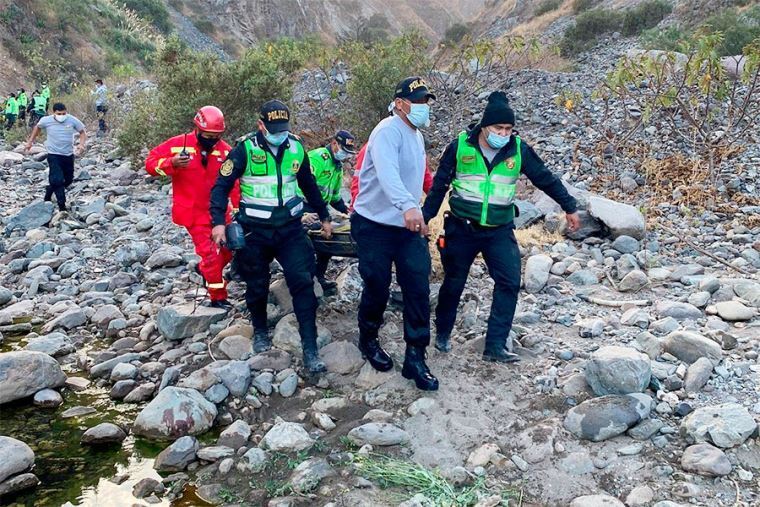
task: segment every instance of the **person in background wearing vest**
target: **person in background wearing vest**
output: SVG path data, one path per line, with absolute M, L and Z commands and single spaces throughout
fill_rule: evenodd
M 91 92 L 95 97 L 95 103 L 98 120 L 98 137 L 105 136 L 106 128 L 105 116 L 108 109 L 107 104 L 107 88 L 101 79 L 97 79 L 95 82 L 97 87 Z
M 236 217 L 245 232 L 245 247 L 236 253 L 236 269 L 246 283 L 246 301 L 254 328 L 253 353 L 260 353 L 271 348 L 267 319 L 267 304 L 270 282 L 270 264 L 275 258 L 282 267 L 288 288 L 292 296 L 294 312 L 298 321 L 303 353 L 304 366 L 311 373 L 321 373 L 327 369 L 318 354 L 316 317 L 317 301 L 313 288 L 314 264 L 314 251 L 301 222 L 304 204 L 297 192 L 299 187 L 312 209 L 316 210 L 322 225 L 323 236 L 330 237 L 332 232 L 328 211 L 311 170 L 309 159 L 300 140 L 290 133 L 290 112 L 287 106 L 279 100 L 271 100 L 261 106 L 258 132 L 243 139 L 235 146 L 222 166 L 211 196 L 210 211 L 213 225 L 212 236 L 218 246 L 226 241 L 224 213 L 229 192 L 239 179 L 241 194 L 240 210 Z
M 426 237 L 427 229 L 420 207 L 426 163 L 424 140 L 420 129 L 429 125 L 430 101 L 436 99 L 420 77 L 410 77 L 399 83 L 394 94 L 394 115 L 381 120 L 369 137 L 366 153 L 359 175 L 359 189 L 351 219 L 351 234 L 356 242 L 360 273 L 364 284 L 358 311 L 359 346 L 364 356 L 377 371 L 387 371 L 393 368 L 393 360 L 378 342 L 378 334 L 388 302 L 393 266 L 403 295 L 404 335 L 406 349 L 402 375 L 423 390 L 437 390 L 440 384 L 425 363 L 425 352 L 430 340 L 429 278 L 431 263 Z
M 47 100 L 40 94 L 39 90 L 35 90 L 32 95 L 32 100 L 30 101 L 27 109 L 30 114 L 30 126 L 35 126 L 40 119 L 46 115 Z
M 25 151 L 28 153 L 41 129 L 45 129 L 47 136 L 45 143 L 45 147 L 48 153 L 47 159 L 49 167 L 49 184 L 46 188 L 44 200 L 50 202 L 54 193 L 60 211 L 67 211 L 65 189 L 73 182 L 75 155 L 80 156 L 84 151 L 87 137 L 84 124 L 77 118 L 67 113 L 66 106 L 61 103 L 55 103 L 53 107 L 53 114 L 40 119 L 33 129 L 30 137 L 25 146 Z M 79 145 L 74 149 L 74 132 L 79 133 Z
M 6 130 L 10 130 L 13 126 L 18 116 L 19 108 L 15 93 L 10 93 L 9 97 L 5 100 L 5 114 Z
M 47 113 L 51 96 L 51 94 L 50 89 L 46 82 L 42 84 L 42 89 L 40 93 L 40 94 L 45 100 L 45 112 Z
M 480 123 L 468 132 L 463 132 L 446 148 L 435 176 L 432 189 L 423 207 L 423 213 L 426 223 L 437 215 L 446 194 L 451 186 L 449 202 L 451 211 L 446 213 L 444 223 L 444 236 L 439 238 L 438 245 L 445 274 L 436 309 L 436 348 L 444 353 L 450 350 L 450 338 L 456 317 L 458 304 L 474 259 L 481 252 L 495 284 L 483 355 L 483 360 L 507 363 L 519 361 L 519 356 L 506 351 L 506 342 L 511 329 L 520 287 L 521 266 L 520 253 L 514 233 L 515 191 L 520 174 L 525 174 L 533 184 L 557 202 L 565 212 L 569 230 L 576 230 L 580 224 L 575 200 L 567 191 L 558 177 L 551 172 L 531 147 L 514 132 L 515 115 L 504 92 L 493 92 L 489 97 Z
M 324 201 L 338 212 L 348 214 L 349 210 L 340 193 L 343 186 L 343 162 L 348 160 L 356 154 L 354 136 L 346 130 L 340 130 L 326 146 L 309 151 L 308 155 L 311 168 Z M 325 293 L 334 293 L 336 282 L 326 280 L 325 275 L 331 256 L 317 251 L 316 258 L 316 276 Z M 304 213 L 315 213 L 315 210 L 305 202 Z M 304 197 L 299 189 L 298 195 Z
M 18 116 L 18 120 L 23 123 L 26 119 L 26 111 L 28 104 L 28 98 L 25 92 L 24 88 L 19 88 L 17 95 L 18 109 L 19 111 Z
M 169 176 L 172 181 L 172 222 L 186 228 L 192 239 L 196 254 L 202 258 L 196 269 L 203 278 L 207 287 L 211 307 L 228 310 L 233 306 L 229 303 L 223 271 L 232 258 L 232 253 L 226 248 L 219 248 L 211 241 L 211 221 L 209 210 L 211 190 L 218 176 L 219 171 L 231 148 L 221 137 L 226 128 L 223 113 L 216 106 L 204 106 L 198 110 L 193 120 L 195 131 L 174 136 L 151 150 L 146 160 L 145 171 L 154 176 Z M 232 189 L 230 199 L 233 209 L 239 205 L 239 190 L 237 185 Z M 231 220 L 230 206 L 225 202 L 223 217 L 225 224 Z

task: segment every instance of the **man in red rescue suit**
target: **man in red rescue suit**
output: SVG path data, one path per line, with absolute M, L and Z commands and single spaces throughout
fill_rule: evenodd
M 195 131 L 178 135 L 151 149 L 146 161 L 146 171 L 153 176 L 169 176 L 172 180 L 173 199 L 172 218 L 174 223 L 185 227 L 193 240 L 196 253 L 202 259 L 197 269 L 206 282 L 211 306 L 228 310 L 231 306 L 227 299 L 226 281 L 223 276 L 224 267 L 231 261 L 232 253 L 225 247 L 219 247 L 211 240 L 211 219 L 209 211 L 210 194 L 222 164 L 229 154 L 230 146 L 220 138 L 225 130 L 224 114 L 215 106 L 204 106 L 198 110 L 193 120 Z M 229 195 L 233 208 L 238 208 L 240 197 L 239 186 L 237 182 Z M 228 208 L 226 219 L 228 224 L 232 218 Z

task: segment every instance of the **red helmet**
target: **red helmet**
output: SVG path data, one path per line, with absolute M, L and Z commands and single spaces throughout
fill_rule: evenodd
M 221 110 L 214 106 L 202 106 L 197 112 L 194 118 L 193 122 L 199 130 L 212 133 L 220 133 L 224 132 L 226 128 L 223 114 Z

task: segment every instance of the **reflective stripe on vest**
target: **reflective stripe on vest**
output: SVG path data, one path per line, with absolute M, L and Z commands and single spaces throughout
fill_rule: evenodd
M 514 217 L 513 204 L 521 167 L 521 140 L 519 136 L 515 136 L 516 152 L 514 156 L 497 164 L 489 173 L 485 160 L 479 150 L 467 142 L 468 136 L 467 132 L 461 132 L 458 139 L 456 174 L 452 183 L 451 208 L 460 217 L 470 219 L 484 226 L 494 226 L 508 224 Z
M 247 157 L 247 162 L 245 171 L 240 179 L 241 199 L 246 215 L 254 218 L 267 219 L 271 216 L 273 210 L 278 207 L 286 206 L 294 210 L 299 209 L 300 200 L 297 196 L 297 173 L 304 159 L 305 153 L 302 144 L 295 139 L 290 138 L 290 146 L 286 149 L 278 168 L 274 155 L 255 144 L 253 139 L 248 138 L 244 143 Z
M 47 100 L 43 97 L 38 95 L 33 98 L 33 110 L 36 112 L 43 112 L 43 114 L 46 110 Z

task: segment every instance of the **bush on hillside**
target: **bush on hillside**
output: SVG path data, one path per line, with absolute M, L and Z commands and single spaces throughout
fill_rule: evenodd
M 650 49 L 670 51 L 679 51 L 681 44 L 691 35 L 678 25 L 674 25 L 663 29 L 655 28 L 645 30 L 641 35 L 641 40 L 642 44 L 646 49 Z
M 544 0 L 535 8 L 535 16 L 540 16 L 547 13 L 558 9 L 562 3 L 562 0 Z
M 760 6 L 756 6 L 740 14 L 736 9 L 727 9 L 708 18 L 704 25 L 714 32 L 721 32 L 723 35 L 723 40 L 717 49 L 721 56 L 730 56 L 742 54 L 743 48 L 760 36 Z
M 123 0 L 124 6 L 133 11 L 142 18 L 149 22 L 164 34 L 168 34 L 171 30 L 171 24 L 169 18 L 169 14 L 164 4 L 161 0 Z
M 596 6 L 602 0 L 574 0 L 572 5 L 573 11 L 576 14 L 586 11 Z
M 469 34 L 470 30 L 469 26 L 465 24 L 461 23 L 455 23 L 448 28 L 445 33 L 444 38 L 444 43 L 449 46 L 454 45 L 460 42 L 465 36 Z
M 612 32 L 620 29 L 622 22 L 623 14 L 616 11 L 605 9 L 592 9 L 581 14 L 576 17 L 575 25 L 571 26 L 566 30 L 560 45 L 563 56 L 568 56 L 589 49 L 600 35 Z
M 628 36 L 636 35 L 640 34 L 643 30 L 652 28 L 658 25 L 666 16 L 672 12 L 672 6 L 668 1 L 662 0 L 646 0 L 638 5 L 624 11 L 622 30 L 623 35 Z
M 173 36 L 155 58 L 154 65 L 158 90 L 144 94 L 136 100 L 134 106 L 117 135 L 120 148 L 139 167 L 145 150 L 176 134 L 189 131 L 195 110 L 204 105 L 215 105 L 224 112 L 227 126 L 226 139 L 231 140 L 255 129 L 258 109 L 265 101 L 275 98 L 288 102 L 291 98 L 295 71 L 314 55 L 316 48 L 314 40 L 296 41 L 288 40 L 264 43 L 249 49 L 237 61 L 221 62 L 215 55 L 192 52 Z

